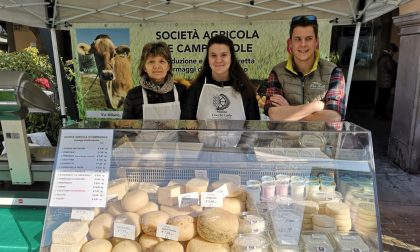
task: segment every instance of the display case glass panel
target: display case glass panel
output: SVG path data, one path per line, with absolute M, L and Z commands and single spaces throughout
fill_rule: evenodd
M 41 250 L 72 248 L 76 251 L 83 246 L 93 246 L 91 240 L 106 239 L 115 247 L 123 240 L 132 240 L 144 246 L 142 235 L 158 236 L 157 240 L 175 240 L 190 251 L 202 243 L 245 251 L 254 248 L 258 251 L 370 251 L 381 250 L 379 215 L 371 135 L 370 131 L 348 122 L 327 123 L 316 122 L 216 121 L 86 121 L 62 130 L 55 162 L 55 166 L 43 233 Z M 186 216 L 191 216 L 194 224 L 192 234 L 186 235 L 185 227 L 178 223 L 188 220 Z

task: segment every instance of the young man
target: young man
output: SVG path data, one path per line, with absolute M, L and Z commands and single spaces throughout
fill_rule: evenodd
M 337 68 L 335 64 L 320 58 L 318 48 L 319 44 L 317 19 L 314 15 L 294 16 L 290 26 L 288 45 L 289 56 L 288 60 L 274 66 L 268 78 L 268 83 L 266 93 L 267 100 L 264 109 L 265 114 L 269 116 L 271 121 L 322 121 L 331 122 L 343 120 L 345 115 L 345 80 L 341 69 Z

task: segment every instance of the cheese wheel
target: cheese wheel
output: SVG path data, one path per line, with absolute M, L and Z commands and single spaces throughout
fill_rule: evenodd
M 302 207 L 304 210 L 304 214 L 317 214 L 319 210 L 319 206 L 317 202 L 308 200 L 304 201 L 299 201 L 295 203 L 298 207 Z
M 153 252 L 153 249 L 156 245 L 165 240 L 162 238 L 153 236 L 145 234 L 142 234 L 139 239 L 139 244 L 141 245 L 143 252 Z
M 121 223 L 130 225 L 134 225 L 135 229 L 135 237 L 139 236 L 141 232 L 140 221 L 140 216 L 136 213 L 128 212 L 124 212 L 116 217 L 114 223 Z
M 99 252 L 97 251 L 104 252 L 111 252 L 112 248 L 112 244 L 110 241 L 103 239 L 96 239 L 92 240 L 83 245 L 81 252 Z
M 223 209 L 232 213 L 239 216 L 240 215 L 245 211 L 245 202 L 240 201 L 238 198 L 224 198 L 223 201 Z
M 82 240 L 72 244 L 56 244 L 52 243 L 50 248 L 50 252 L 79 252 L 82 246 L 87 242 L 87 238 L 86 237 L 82 239 Z
M 149 200 L 148 195 L 145 191 L 139 190 L 129 191 L 121 200 L 121 205 L 126 211 L 131 212 L 136 212 L 142 208 L 145 207 Z
M 184 250 L 183 246 L 179 242 L 170 240 L 167 240 L 156 245 L 153 251 L 154 252 L 183 252 Z
M 94 239 L 106 239 L 111 237 L 112 235 L 113 227 L 113 223 L 114 217 L 109 213 L 102 213 L 96 217 L 92 220 L 89 226 L 89 232 L 90 236 Z
M 178 241 L 186 241 L 192 239 L 197 233 L 196 226 L 196 222 L 194 218 L 190 216 L 184 215 L 186 216 L 177 216 L 173 217 L 168 220 L 168 224 L 171 225 L 175 226 L 179 228 L 179 234 Z
M 376 218 L 376 212 L 375 205 L 372 203 L 363 202 L 358 205 L 357 210 L 358 214 L 366 215 L 371 216 L 375 216 Z
M 141 247 L 140 244 L 135 241 L 129 240 L 125 240 L 120 242 L 112 249 L 112 252 L 143 252 Z
M 79 242 L 84 238 L 85 238 L 89 230 L 87 222 L 84 222 L 77 221 L 73 222 L 64 222 L 52 232 L 52 243 L 67 244 L 74 244 Z
M 238 234 L 239 224 L 238 216 L 235 215 L 225 210 L 218 208 L 206 209 L 198 218 L 197 223 L 197 231 L 200 236 L 206 240 L 211 242 L 220 243 L 224 243 L 231 242 L 235 237 Z
M 318 227 L 334 228 L 336 227 L 336 223 L 335 219 L 329 216 L 325 215 L 315 215 L 312 219 L 313 225 L 320 226 Z
M 209 181 L 208 179 L 200 178 L 193 178 L 187 182 L 185 186 L 186 188 L 186 193 L 197 192 L 207 192 L 208 184 L 209 186 Z
M 140 217 L 144 214 L 148 212 L 157 211 L 159 210 L 159 208 L 157 204 L 151 201 L 149 201 L 144 207 L 140 209 L 136 212 Z
M 122 179 L 118 179 L 110 181 L 108 185 L 107 196 L 109 197 L 113 195 L 118 195 L 118 199 L 122 199 L 123 197 L 126 193 L 128 189 L 128 182 L 126 178 L 120 178 Z
M 333 216 L 334 215 L 345 215 L 350 213 L 350 209 L 348 205 L 344 203 L 340 202 L 331 202 L 326 204 L 326 211 L 327 215 Z
M 337 228 L 335 227 L 322 227 L 315 225 L 313 225 L 313 230 L 321 232 L 329 233 L 333 233 L 337 231 Z
M 169 218 L 168 214 L 162 211 L 152 211 L 154 212 L 149 212 L 143 215 L 141 221 L 141 228 L 143 232 L 149 235 L 156 236 L 157 225 L 160 224 L 166 224 Z
M 230 246 L 226 243 L 212 243 L 205 240 L 198 236 L 196 236 L 196 237 L 189 241 L 188 246 L 187 244 L 186 252 L 230 252 Z

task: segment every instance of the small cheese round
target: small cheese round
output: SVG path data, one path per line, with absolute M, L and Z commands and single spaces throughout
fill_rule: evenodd
M 184 250 L 184 249 L 180 242 L 169 240 L 162 242 L 155 246 L 153 252 L 183 252 Z
M 188 181 L 185 186 L 186 190 L 186 193 L 195 192 L 207 192 L 209 181 L 208 179 L 200 178 L 193 178 Z
M 224 198 L 223 201 L 223 209 L 232 213 L 239 216 L 240 215 L 245 211 L 245 202 L 242 202 L 240 199 L 236 198 Z
M 171 225 L 175 226 L 179 228 L 179 234 L 178 241 L 186 241 L 192 239 L 197 233 L 196 226 L 196 222 L 194 218 L 190 216 L 177 216 L 173 217 L 168 220 L 168 224 Z
M 332 228 L 333 226 L 334 228 L 336 227 L 336 223 L 335 219 L 329 216 L 325 215 L 321 215 L 317 214 L 319 215 L 314 215 L 312 219 L 313 224 L 320 227 Z
M 189 241 L 188 246 L 187 244 L 186 252 L 231 252 L 229 244 L 225 243 L 212 243 L 205 240 L 198 236 L 196 236 L 196 237 Z
M 111 237 L 112 236 L 113 226 L 113 220 L 114 220 L 113 216 L 109 213 L 102 213 L 96 217 L 92 220 L 89 226 L 89 232 L 90 236 L 94 239 L 106 239 Z
M 140 244 L 135 241 L 129 240 L 125 240 L 120 242 L 112 249 L 112 252 L 143 252 L 141 247 Z
M 109 239 L 108 239 L 111 243 L 113 247 L 115 246 L 120 242 L 124 240 L 128 240 L 127 239 L 118 237 L 113 237 Z
M 350 209 L 348 205 L 344 203 L 340 202 L 329 202 L 331 203 L 327 203 L 325 207 L 326 207 L 326 211 L 327 215 L 331 216 L 338 215 L 343 215 L 348 214 L 350 213 Z
M 149 235 L 156 236 L 157 225 L 160 224 L 166 224 L 169 218 L 168 214 L 162 211 L 152 211 L 154 212 L 149 212 L 143 215 L 141 221 L 141 228 L 143 232 Z
M 140 216 L 141 216 L 146 213 L 148 212 L 157 211 L 159 210 L 159 208 L 157 204 L 155 202 L 149 201 L 143 208 L 139 209 L 136 213 Z
M 81 250 L 81 252 L 99 252 L 97 251 L 106 252 L 111 252 L 112 248 L 112 246 L 111 242 L 105 239 L 94 239 L 84 244 Z
M 136 191 L 131 191 L 127 193 L 126 194 L 121 201 L 122 208 L 129 212 L 136 212 L 142 208 L 145 207 L 149 200 L 148 195 L 145 191 L 141 190 L 134 190 Z
M 140 244 L 143 250 L 143 252 L 152 252 L 154 247 L 159 243 L 164 241 L 164 239 L 159 237 L 152 236 L 150 235 L 145 234 L 141 235 L 138 241 Z
M 238 216 L 235 215 L 225 210 L 218 208 L 206 209 L 198 218 L 197 223 L 197 231 L 200 236 L 206 240 L 211 242 L 220 243 L 224 243 L 231 242 L 235 237 L 238 234 L 239 224 Z

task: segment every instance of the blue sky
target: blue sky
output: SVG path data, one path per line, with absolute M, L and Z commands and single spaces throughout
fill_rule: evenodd
M 115 46 L 118 46 L 124 44 L 130 46 L 129 32 L 129 28 L 115 28 L 105 29 L 107 28 L 97 29 L 84 28 L 82 29 L 76 29 L 77 43 L 83 42 L 89 44 L 91 44 L 97 35 L 102 34 L 106 34 L 110 36 Z

